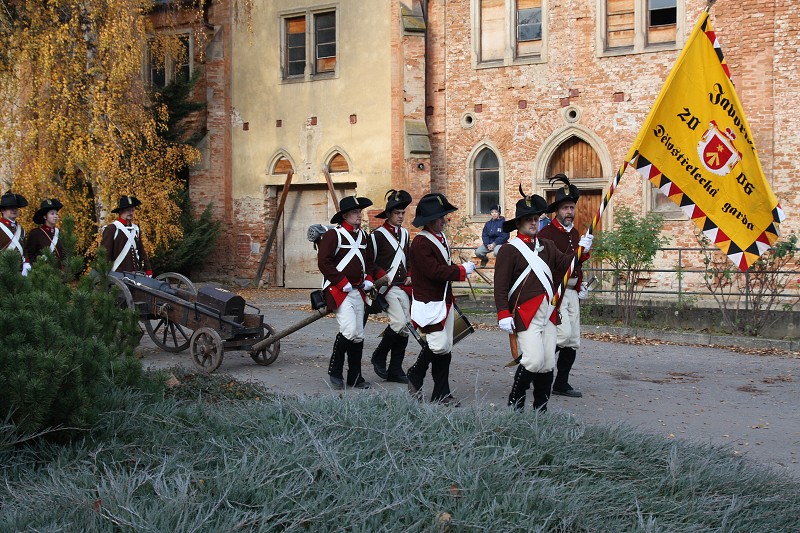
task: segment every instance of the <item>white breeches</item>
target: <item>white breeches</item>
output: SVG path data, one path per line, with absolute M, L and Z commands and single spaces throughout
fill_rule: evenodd
M 445 354 L 452 351 L 453 341 L 454 313 L 456 313 L 452 304 L 445 320 L 445 326 L 443 330 L 426 334 L 426 339 L 430 350 L 435 354 Z
M 543 301 L 527 330 L 518 333 L 518 346 L 522 354 L 521 363 L 525 369 L 533 373 L 548 372 L 555 368 L 556 327 L 549 319 L 547 302 Z
M 561 315 L 561 323 L 557 327 L 557 346 L 578 349 L 580 346 L 580 309 L 578 296 L 576 291 L 571 289 L 565 289 L 560 309 Z
M 340 333 L 349 340 L 358 343 L 364 341 L 364 315 L 365 309 L 363 300 L 359 290 L 353 290 L 348 293 L 346 298 L 336 310 L 336 317 L 338 324 Z
M 402 336 L 408 336 L 408 332 L 406 325 L 410 320 L 410 299 L 407 293 L 399 287 L 393 286 L 384 294 L 389 307 L 387 313 L 391 329 Z

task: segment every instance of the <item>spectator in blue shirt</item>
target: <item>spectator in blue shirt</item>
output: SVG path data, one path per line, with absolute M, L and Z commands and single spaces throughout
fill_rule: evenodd
M 488 263 L 489 259 L 488 255 L 491 251 L 496 257 L 502 245 L 508 241 L 509 237 L 509 233 L 504 231 L 502 227 L 505 221 L 504 217 L 500 216 L 500 204 L 492 206 L 490 213 L 491 218 L 485 223 L 482 233 L 482 244 L 475 251 L 475 255 L 481 259 L 480 267 L 485 267 Z

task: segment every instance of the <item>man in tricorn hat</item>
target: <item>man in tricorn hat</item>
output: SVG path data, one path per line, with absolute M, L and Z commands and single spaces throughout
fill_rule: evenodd
M 59 219 L 59 210 L 64 207 L 58 199 L 47 199 L 42 201 L 40 207 L 33 216 L 33 222 L 39 225 L 30 232 L 26 244 L 26 251 L 29 259 L 33 264 L 44 249 L 49 249 L 52 254 L 55 261 L 55 266 L 60 269 L 64 256 L 64 250 L 62 242 L 60 240 L 59 230 L 56 226 Z
M 449 370 L 453 340 L 454 313 L 453 306 L 454 300 L 451 282 L 465 280 L 475 269 L 474 263 L 466 262 L 460 265 L 452 264 L 448 242 L 443 232 L 446 224 L 446 215 L 457 210 L 441 192 L 424 195 L 417 205 L 415 218 L 411 224 L 422 229 L 411 244 L 409 261 L 413 278 L 411 317 L 413 322 L 426 336 L 427 345 L 420 353 L 416 361 L 407 372 L 409 393 L 420 399 L 423 382 L 429 365 L 434 384 L 431 398 L 432 402 L 458 405 L 451 393 L 449 385 Z
M 566 271 L 575 254 L 561 253 L 552 241 L 537 238 L 539 216 L 547 210 L 547 202 L 539 195 L 525 195 L 520 187 L 523 198 L 517 202 L 515 218 L 506 221 L 504 229 L 509 232 L 517 229 L 517 236 L 504 246 L 498 255 L 495 268 L 494 291 L 499 327 L 510 335 L 515 335 L 521 354 L 508 402 L 509 406 L 520 410 L 524 409 L 528 388 L 533 384 L 533 409 L 546 411 L 552 385 L 555 362 L 556 328 L 553 322 L 553 308 L 551 304 L 556 282 L 554 271 Z M 591 235 L 581 239 L 580 243 L 587 251 L 591 246 Z
M 407 207 L 413 199 L 407 191 L 391 189 L 386 194 L 387 202 L 384 211 L 378 214 L 375 218 L 385 219 L 385 223 L 371 233 L 371 253 L 374 258 L 375 271 L 373 275 L 376 285 L 388 304 L 387 314 L 389 319 L 389 324 L 384 331 L 380 343 L 373 353 L 371 360 L 375 373 L 384 380 L 401 383 L 409 383 L 402 366 L 408 339 L 408 333 L 406 326 L 410 320 L 411 276 L 407 266 L 410 244 L 409 231 L 402 227 Z M 391 357 L 387 370 L 386 361 L 390 351 Z
M 585 299 L 588 294 L 588 288 L 583 282 L 582 263 L 578 263 L 572 273 L 563 293 L 559 310 L 561 319 L 557 327 L 557 372 L 552 389 L 553 394 L 571 397 L 581 397 L 582 393 L 572 387 L 569 383 L 569 374 L 576 358 L 576 351 L 580 345 L 580 315 L 579 300 Z M 581 194 L 578 188 L 570 183 L 566 175 L 557 174 L 549 180 L 551 184 L 558 182 L 564 184 L 555 193 L 555 199 L 548 208 L 548 212 L 554 212 L 555 216 L 551 223 L 542 229 L 538 236 L 542 239 L 550 239 L 561 252 L 574 254 L 579 244 L 580 235 L 574 224 L 576 204 Z M 567 268 L 554 271 L 556 283 L 563 281 Z
M 355 195 L 345 197 L 339 202 L 339 210 L 331 219 L 331 224 L 338 224 L 335 228 L 328 229 L 321 239 L 318 250 L 318 267 L 323 277 L 323 288 L 328 311 L 335 310 L 339 331 L 335 339 L 328 370 L 329 380 L 333 389 L 342 389 L 346 386 L 343 372 L 345 355 L 347 355 L 348 369 L 346 382 L 347 386 L 367 390 L 371 385 L 361 376 L 361 363 L 363 351 L 364 332 L 365 292 L 373 288 L 372 272 L 374 268 L 370 256 L 366 253 L 368 237 L 361 228 L 363 209 L 373 204 L 369 199 Z
M 26 276 L 30 270 L 31 266 L 23 248 L 23 244 L 25 236 L 25 232 L 21 225 L 17 222 L 18 213 L 19 208 L 25 207 L 29 204 L 22 195 L 13 193 L 9 191 L 2 195 L 0 199 L 0 250 L 13 249 L 19 253 L 22 259 L 22 275 Z
M 101 245 L 107 252 L 107 257 L 112 263 L 112 272 L 131 272 L 144 271 L 148 276 L 152 276 L 152 271 L 147 254 L 142 243 L 140 228 L 133 221 L 135 209 L 142 204 L 135 196 L 122 196 L 117 207 L 111 211 L 118 214 L 118 218 L 112 223 L 104 227 L 102 234 Z

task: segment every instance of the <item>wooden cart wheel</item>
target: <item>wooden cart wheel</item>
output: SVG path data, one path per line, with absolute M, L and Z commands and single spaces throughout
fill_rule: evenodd
M 219 334 L 213 329 L 206 327 L 202 327 L 195 330 L 191 338 L 190 346 L 190 350 L 194 364 L 201 371 L 205 373 L 212 373 L 221 365 L 223 357 L 224 349 L 223 342 Z
M 182 351 L 189 347 L 193 331 L 192 329 L 163 317 L 158 317 L 157 319 L 144 321 L 146 330 L 154 343 L 165 351 L 174 353 Z M 170 288 L 183 290 L 196 296 L 198 292 L 194 284 L 187 278 L 179 273 L 168 272 L 156 276 L 156 280 L 167 282 Z
M 258 364 L 264 366 L 272 364 L 278 357 L 280 349 L 280 341 L 277 341 L 269 346 L 251 354 L 252 359 Z M 275 334 L 274 330 L 270 325 L 265 323 L 264 328 L 263 337 L 258 340 L 263 340 Z
M 119 290 L 119 294 L 117 295 L 116 302 L 117 307 L 124 309 L 131 309 L 134 307 L 134 303 L 132 295 L 126 284 L 118 278 L 109 276 L 108 279 L 108 286 L 109 290 L 113 290 L 115 288 Z

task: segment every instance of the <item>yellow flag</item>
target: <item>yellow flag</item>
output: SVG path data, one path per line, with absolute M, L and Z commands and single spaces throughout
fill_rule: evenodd
M 733 85 L 727 65 L 710 22 L 708 13 L 704 11 L 674 66 L 631 150 L 632 162 L 637 170 L 674 202 L 692 219 L 709 239 L 725 253 L 737 267 L 744 271 L 777 240 L 784 214 L 762 171 L 751 132 Z

